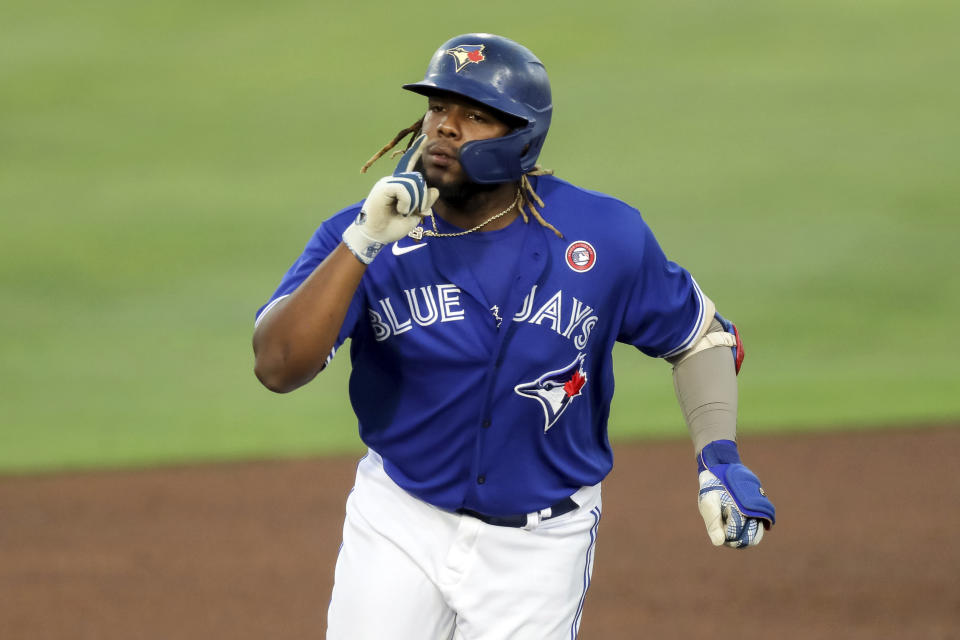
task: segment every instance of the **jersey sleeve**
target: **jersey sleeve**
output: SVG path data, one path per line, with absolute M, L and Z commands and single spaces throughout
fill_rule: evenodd
M 323 223 L 309 240 L 303 252 L 286 272 L 270 299 L 256 311 L 255 327 L 279 301 L 293 293 L 328 255 L 339 245 L 343 231 L 353 218 L 357 207 L 353 207 L 343 210 Z M 330 356 L 327 361 L 331 359 L 336 351 L 353 332 L 362 313 L 363 308 L 363 291 L 361 286 L 354 294 Z
M 635 265 L 634 281 L 629 291 L 618 341 L 633 345 L 649 356 L 663 358 L 672 356 L 689 348 L 703 332 L 711 304 L 701 291 L 691 274 L 681 266 L 667 259 L 650 229 L 644 224 L 639 264 Z

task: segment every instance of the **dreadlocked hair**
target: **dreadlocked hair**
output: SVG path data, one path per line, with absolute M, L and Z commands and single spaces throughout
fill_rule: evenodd
M 543 168 L 539 165 L 535 165 L 533 169 L 520 176 L 520 200 L 518 209 L 525 223 L 529 222 L 528 213 L 534 217 L 540 225 L 551 230 L 560 238 L 564 237 L 562 233 L 544 219 L 537 207 L 544 208 L 545 204 L 535 191 L 529 179 L 532 176 L 553 175 L 553 170 Z M 361 167 L 360 173 L 365 173 L 374 163 L 397 145 L 406 136 L 411 136 L 402 150 L 395 150 L 391 157 L 401 154 L 410 148 L 421 132 L 423 121 L 421 117 L 418 121 L 400 131 Z
M 361 167 L 360 174 L 366 173 L 367 169 L 386 153 L 393 148 L 407 135 L 411 136 L 404 149 L 394 152 L 391 157 L 402 153 L 411 147 L 413 143 L 421 132 L 423 121 L 423 116 L 418 121 L 398 132 L 393 139 L 384 146 Z
M 521 176 L 521 200 L 518 208 L 525 223 L 528 223 L 527 210 L 535 218 L 540 225 L 553 231 L 556 236 L 563 239 L 563 234 L 551 224 L 544 219 L 537 207 L 544 208 L 545 204 L 535 191 L 530 181 L 528 176 L 532 176 L 553 175 L 553 170 L 543 168 L 536 164 L 532 170 Z

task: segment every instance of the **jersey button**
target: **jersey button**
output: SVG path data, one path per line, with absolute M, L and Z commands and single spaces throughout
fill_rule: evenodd
M 477 483 L 481 485 L 485 483 L 485 476 L 483 475 L 479 475 L 477 478 Z
M 483 421 L 482 426 L 485 429 L 490 427 L 491 426 L 491 422 L 489 419 Z

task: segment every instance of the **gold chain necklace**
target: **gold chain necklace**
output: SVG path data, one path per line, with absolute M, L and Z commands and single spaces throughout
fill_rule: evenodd
M 443 233 L 439 232 L 434 214 L 430 215 L 433 228 L 432 230 L 424 230 L 421 225 L 408 232 L 408 236 L 418 241 L 424 236 L 431 237 L 456 237 L 466 235 L 478 230 L 497 219 L 505 215 L 516 207 L 520 200 L 521 196 L 521 192 L 518 188 L 515 199 L 509 207 L 491 217 L 472 228 L 464 231 L 451 233 Z

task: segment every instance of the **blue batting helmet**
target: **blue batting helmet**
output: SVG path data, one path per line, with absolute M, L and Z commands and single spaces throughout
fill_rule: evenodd
M 444 43 L 432 56 L 423 81 L 402 85 L 405 89 L 427 96 L 443 91 L 463 96 L 525 122 L 522 126 L 502 137 L 468 142 L 461 147 L 459 160 L 468 177 L 476 183 L 496 183 L 513 181 L 534 168 L 547 134 L 552 116 L 552 97 L 547 73 L 541 61 L 525 47 L 504 37 L 482 33 L 460 35 Z

